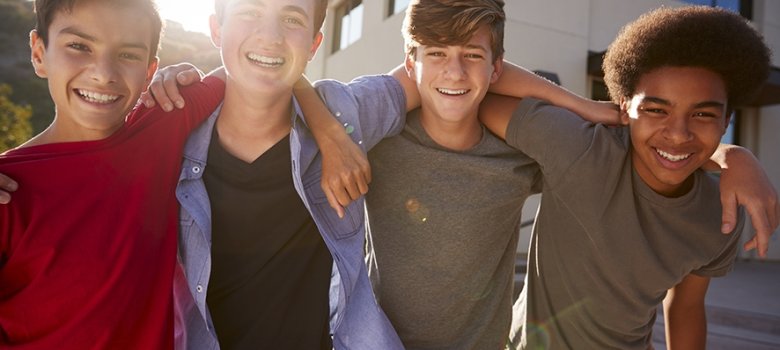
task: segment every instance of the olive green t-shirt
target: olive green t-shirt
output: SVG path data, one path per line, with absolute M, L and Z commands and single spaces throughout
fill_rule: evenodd
M 532 235 L 525 288 L 515 306 L 512 329 L 514 347 L 531 349 L 648 349 L 651 345 L 651 336 L 657 308 L 668 291 L 690 273 L 702 276 L 722 276 L 732 268 L 740 232 L 744 224 L 744 214 L 741 210 L 738 228 L 730 235 L 721 234 L 721 208 L 718 179 L 701 171 L 695 171 L 693 189 L 682 197 L 670 198 L 658 194 L 648 187 L 634 171 L 630 154 L 631 144 L 628 127 L 611 128 L 586 122 L 570 112 L 527 98 L 519 105 L 507 130 L 507 142 L 536 160 L 543 173 L 543 195 Z

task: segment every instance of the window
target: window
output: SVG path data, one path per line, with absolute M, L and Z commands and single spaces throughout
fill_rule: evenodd
M 732 114 L 726 131 L 721 139 L 721 143 L 732 144 L 739 144 L 738 131 L 738 122 L 740 114 L 740 110 L 735 110 Z
M 388 17 L 401 12 L 405 10 L 408 6 L 410 2 L 410 0 L 390 0 L 389 2 L 389 6 Z
M 364 7 L 361 0 L 346 0 L 335 10 L 335 28 L 334 32 L 336 36 L 333 42 L 333 53 L 344 49 L 358 40 L 362 35 L 363 13 Z
M 727 9 L 735 12 L 740 14 L 744 17 L 748 19 L 752 19 L 752 0 L 683 0 L 684 2 L 692 4 L 700 5 L 704 5 L 714 7 L 719 7 Z

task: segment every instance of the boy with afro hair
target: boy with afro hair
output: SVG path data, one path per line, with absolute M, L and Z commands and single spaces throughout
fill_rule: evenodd
M 601 348 L 652 349 L 652 332 L 658 305 L 663 302 L 667 341 L 669 348 L 704 349 L 706 340 L 705 296 L 710 278 L 724 275 L 732 268 L 745 218 L 742 212 L 732 233 L 724 236 L 719 225 L 721 206 L 718 179 L 700 170 L 717 148 L 734 107 L 747 102 L 767 77 L 770 53 L 759 34 L 739 15 L 720 9 L 705 7 L 687 7 L 675 9 L 663 8 L 652 11 L 625 27 L 609 48 L 604 62 L 605 80 L 614 102 L 620 104 L 622 127 L 612 128 L 589 123 L 565 110 L 528 99 L 521 101 L 499 98 L 484 108 L 494 108 L 486 124 L 539 163 L 544 177 L 543 197 L 533 232 L 526 285 L 515 305 L 512 338 L 513 346 L 524 349 Z

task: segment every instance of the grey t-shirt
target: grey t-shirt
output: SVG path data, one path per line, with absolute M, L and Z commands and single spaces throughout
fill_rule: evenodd
M 535 163 L 485 130 L 479 144 L 464 152 L 449 151 L 435 143 L 422 128 L 417 110 L 407 115 L 407 123 L 401 135 L 383 140 L 369 154 L 374 179 L 366 199 L 370 224 L 369 271 L 380 304 L 392 322 L 407 349 L 500 349 L 507 343 L 511 317 L 512 291 L 518 228 L 523 202 L 531 192 L 540 172 Z
M 568 111 L 527 98 L 518 107 L 507 130 L 507 142 L 523 151 L 538 162 L 543 174 L 543 196 L 532 236 L 526 285 L 515 305 L 513 324 L 513 341 L 519 348 L 540 349 L 649 349 L 657 307 L 668 291 L 690 273 L 703 276 L 722 276 L 731 269 L 736 253 L 738 237 L 744 223 L 744 213 L 740 213 L 740 223 L 734 233 L 727 235 L 720 233 L 721 211 L 718 180 L 700 171 L 694 172 L 695 184 L 690 192 L 678 198 L 666 198 L 650 189 L 634 171 L 631 160 L 628 127 L 609 128 L 588 123 Z

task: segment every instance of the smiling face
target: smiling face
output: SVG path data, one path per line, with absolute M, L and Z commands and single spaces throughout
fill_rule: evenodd
M 416 49 L 415 57 L 407 56 L 406 67 L 411 77 L 416 81 L 421 99 L 421 118 L 452 124 L 470 124 L 476 121 L 478 108 L 488 90 L 489 85 L 499 77 L 502 59 L 495 59 L 491 51 L 491 39 L 489 31 L 486 26 L 482 26 L 464 45 L 443 46 L 421 45 Z
M 672 197 L 683 195 L 689 191 L 692 185 L 692 173 L 706 162 L 717 148 L 729 122 L 726 114 L 727 96 L 725 85 L 720 76 L 713 72 L 702 68 L 686 67 L 661 67 L 644 74 L 639 80 L 632 98 L 621 100 L 622 119 L 630 126 L 632 145 L 632 160 L 635 169 L 644 182 L 659 194 Z
M 151 21 L 145 19 L 143 12 L 129 8 L 106 4 L 101 1 L 83 1 L 78 3 L 69 11 L 60 11 L 56 13 L 48 30 L 48 45 L 44 44 L 42 39 L 34 30 L 31 34 L 32 61 L 37 75 L 48 80 L 49 89 L 56 108 L 54 141 L 96 140 L 109 136 L 122 125 L 126 116 L 148 84 L 158 62 L 150 59 L 152 36 Z
M 225 7 L 221 24 L 214 15 L 211 19 L 212 40 L 220 48 L 222 57 L 228 76 L 228 84 L 236 83 L 243 89 L 254 92 L 289 91 L 302 74 L 308 62 L 314 55 L 321 42 L 322 35 L 314 25 L 314 0 L 231 0 Z

